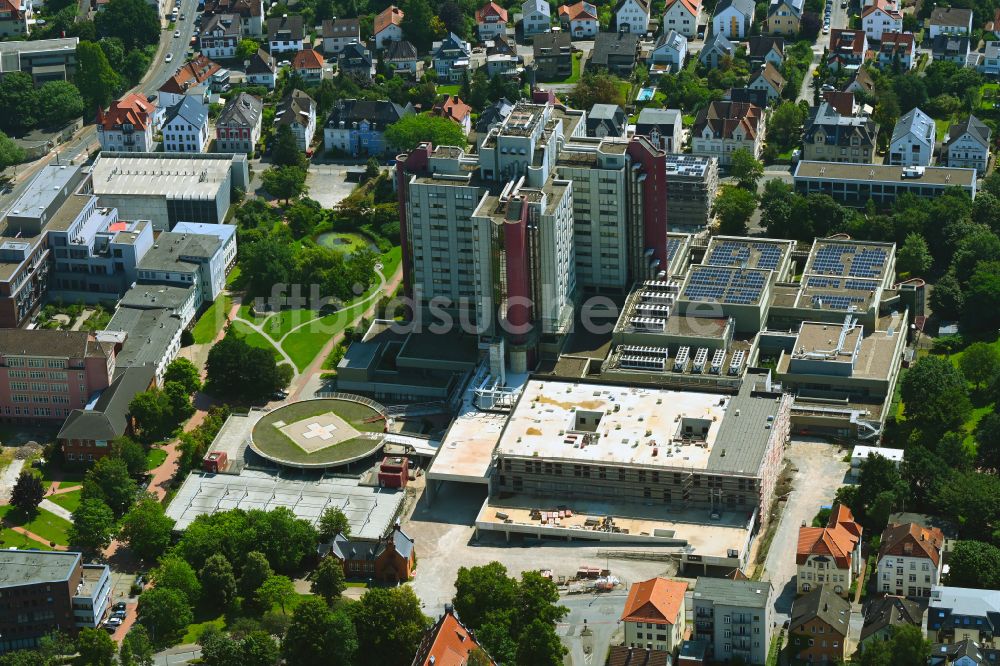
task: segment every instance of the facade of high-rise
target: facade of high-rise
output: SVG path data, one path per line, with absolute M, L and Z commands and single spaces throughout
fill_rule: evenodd
M 425 144 L 398 158 L 397 171 L 405 289 L 429 324 L 440 321 L 442 313 L 472 325 L 483 336 L 505 335 L 513 369 L 531 367 L 540 354 L 556 353 L 572 325 L 577 304 L 584 293 L 623 293 L 633 282 L 657 277 L 667 264 L 666 154 L 641 136 L 630 140 L 586 137 L 586 113 L 566 108 L 550 94 L 538 92 L 532 101 L 519 103 L 504 121 L 488 131 L 474 155 L 456 147 Z

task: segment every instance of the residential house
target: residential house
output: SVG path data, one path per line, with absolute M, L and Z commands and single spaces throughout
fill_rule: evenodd
M 619 32 L 624 31 L 643 36 L 648 32 L 650 21 L 650 6 L 648 0 L 619 0 L 614 9 L 616 20 L 616 28 Z
M 446 666 L 450 664 L 457 666 L 470 663 L 470 653 L 478 652 L 486 656 L 488 666 L 497 666 L 477 641 L 472 631 L 461 623 L 451 604 L 446 604 L 443 615 L 424 633 L 411 666 Z
M 360 21 L 356 18 L 325 19 L 322 24 L 323 51 L 325 55 L 338 54 L 349 44 L 361 42 L 360 33 Z
M 927 638 L 933 643 L 942 643 L 955 644 L 965 640 L 971 640 L 984 647 L 1000 648 L 1000 590 L 984 590 L 934 585 L 930 593 L 926 624 Z
M 730 40 L 741 41 L 748 36 L 754 19 L 755 5 L 753 0 L 720 0 L 717 5 L 712 20 L 712 33 L 723 35 Z
M 563 30 L 568 32 L 573 39 L 592 39 L 599 32 L 599 24 L 596 6 L 584 0 L 571 5 L 561 5 L 557 11 L 558 17 Z
M 691 132 L 693 155 L 718 158 L 720 165 L 729 165 L 732 152 L 744 147 L 755 157 L 759 157 L 762 151 L 765 126 L 764 111 L 753 103 L 722 101 L 714 101 L 699 112 Z
M 0 37 L 4 38 L 24 36 L 28 35 L 30 30 L 28 20 L 30 16 L 30 11 L 27 11 L 27 7 L 22 6 L 20 0 L 0 0 Z
M 631 584 L 623 611 L 619 620 L 624 626 L 624 645 L 630 647 L 665 652 L 671 655 L 677 651 L 684 637 L 685 625 L 685 596 L 688 583 L 660 578 L 653 578 L 648 580 Z
M 862 27 L 869 39 L 880 41 L 884 32 L 903 32 L 903 16 L 894 0 L 874 0 L 874 2 L 863 9 L 861 14 Z
M 338 56 L 338 70 L 341 76 L 349 76 L 362 83 L 370 82 L 373 78 L 375 69 L 371 54 L 363 44 L 355 43 L 346 45 Z
M 207 19 L 199 37 L 199 48 L 205 56 L 215 59 L 230 59 L 236 56 L 237 47 L 242 37 L 240 19 L 237 14 L 214 14 Z
M 216 121 L 216 133 L 215 152 L 245 153 L 249 154 L 253 153 L 261 135 L 262 123 L 262 100 L 248 93 L 242 92 L 238 95 L 230 99 L 226 104 Z
M 913 68 L 916 64 L 916 41 L 913 33 L 887 32 L 882 34 L 882 40 L 877 54 L 879 68 L 897 68 L 901 73 Z
M 975 168 L 979 174 L 985 174 L 989 163 L 991 140 L 991 132 L 990 128 L 974 116 L 969 115 L 965 120 L 951 125 L 942 146 L 942 157 L 947 166 L 956 167 Z
M 487 107 L 479 115 L 474 129 L 479 136 L 485 136 L 492 128 L 502 124 L 513 110 L 514 106 L 510 101 L 505 98 L 501 99 Z
M 163 136 L 163 146 L 165 152 L 191 152 L 198 153 L 205 152 L 209 146 L 208 107 L 201 99 L 191 96 L 185 96 L 182 101 L 171 107 L 167 110 L 162 132 Z
M 479 37 L 483 41 L 491 40 L 499 36 L 505 36 L 509 19 L 507 10 L 502 7 L 492 0 L 484 5 L 476 11 L 475 16 Z
M 747 87 L 756 90 L 762 90 L 766 92 L 768 103 L 772 102 L 780 98 L 786 84 L 786 81 L 776 67 L 770 62 L 766 62 L 751 75 Z
M 375 101 L 347 99 L 337 101 L 330 112 L 324 130 L 324 146 L 327 151 L 336 150 L 353 157 L 373 155 L 379 156 L 390 154 L 393 148 L 385 143 L 384 132 L 387 127 L 404 117 L 415 113 L 413 108 L 409 103 L 405 107 L 390 101 Z
M 204 55 L 200 54 L 180 67 L 158 90 L 158 104 L 160 108 L 167 109 L 177 104 L 186 96 L 194 95 L 206 98 L 212 77 L 222 68 Z
M 639 36 L 628 33 L 619 33 L 601 32 L 596 37 L 593 50 L 587 64 L 588 71 L 592 68 L 606 69 L 611 73 L 624 78 L 629 78 L 632 74 L 636 64 L 639 47 Z
M 829 586 L 822 585 L 793 602 L 788 630 L 788 652 L 794 664 L 828 663 L 832 664 L 844 662 L 847 655 L 846 648 L 851 610 L 851 603 L 837 595 Z
M 376 45 L 376 49 L 380 50 L 384 48 L 389 41 L 399 41 L 403 39 L 403 35 L 401 25 L 404 15 L 403 11 L 394 5 L 388 7 L 376 16 L 373 28 Z
M 396 74 L 404 73 L 416 76 L 419 70 L 419 60 L 417 50 L 413 44 L 406 40 L 400 40 L 396 41 L 388 41 L 383 53 L 383 62 Z
M 944 536 L 944 541 L 942 552 L 947 554 L 951 552 L 958 540 L 958 528 L 954 523 L 936 516 L 911 512 L 895 512 L 889 516 L 888 524 L 896 524 L 915 523 L 919 526 L 925 528 L 936 528 L 940 530 Z
M 563 32 L 552 32 L 537 35 L 533 42 L 533 53 L 537 79 L 541 81 L 553 81 L 566 79 L 573 74 L 573 55 L 570 35 Z
M 766 62 L 770 62 L 776 67 L 780 68 L 783 64 L 784 60 L 784 38 L 765 35 L 758 35 L 749 37 L 747 54 L 750 63 L 752 67 L 759 66 Z
M 698 24 L 701 18 L 702 10 L 702 0 L 668 0 L 663 17 L 663 30 L 674 29 L 688 39 L 693 39 L 697 36 Z
M 504 36 L 498 36 L 485 42 L 487 56 L 494 55 L 503 55 L 516 56 L 518 55 L 516 46 L 511 39 Z
M 881 536 L 878 564 L 878 589 L 883 592 L 913 598 L 924 598 L 930 596 L 931 589 L 938 584 L 942 566 L 942 551 L 944 536 L 940 529 L 922 527 L 913 522 L 905 524 L 889 524 Z
M 441 42 L 434 42 L 432 50 L 432 64 L 438 76 L 439 81 L 451 83 L 460 83 L 464 78 L 466 73 L 470 71 L 471 45 L 453 33 L 449 33 Z
M 694 627 L 692 638 L 707 643 L 706 657 L 717 662 L 729 662 L 739 657 L 747 665 L 760 666 L 766 663 L 773 627 L 773 589 L 770 582 L 698 577 L 692 599 Z
M 303 17 L 299 15 L 289 15 L 285 14 L 280 17 L 271 18 L 267 19 L 267 39 L 269 51 L 272 55 L 283 53 L 294 53 L 302 50 L 304 45 L 304 30 Z
M 156 112 L 155 104 L 147 100 L 146 96 L 135 93 L 131 93 L 112 103 L 107 111 L 99 110 L 96 125 L 99 142 L 102 150 L 122 152 L 152 152 L 156 150 L 153 138 Z
M 526 0 L 522 5 L 522 29 L 524 38 L 527 39 L 533 36 L 549 32 L 551 28 L 551 9 L 549 3 L 545 0 Z
M 931 40 L 931 52 L 933 60 L 938 61 L 947 61 L 955 63 L 961 67 L 965 67 L 969 63 L 970 57 L 970 39 L 968 35 L 951 35 L 941 34 Z
M 857 67 L 863 64 L 867 58 L 869 49 L 868 36 L 863 30 L 832 29 L 830 35 L 830 45 L 827 57 L 827 65 L 834 70 L 838 70 L 843 67 Z
M 317 84 L 322 80 L 324 75 L 325 61 L 322 55 L 310 46 L 308 46 L 294 55 L 291 65 L 293 72 L 299 76 L 307 83 Z M 370 63 L 369 61 L 369 79 L 370 77 Z M 345 73 L 353 74 L 353 70 Z
M 914 108 L 899 118 L 893 130 L 887 163 L 892 165 L 915 166 L 925 166 L 929 165 L 933 156 L 936 142 L 936 125 L 934 120 L 918 108 Z
M 635 135 L 647 137 L 652 145 L 668 153 L 680 153 L 682 149 L 683 139 L 682 116 L 680 111 L 675 109 L 661 109 L 650 107 L 645 107 L 640 112 L 636 122 Z
M 611 645 L 604 666 L 673 666 L 672 655 L 665 652 L 625 646 Z M 684 661 L 677 663 L 683 665 Z
M 715 33 L 706 40 L 699 54 L 699 61 L 706 67 L 712 69 L 718 68 L 723 60 L 734 56 L 736 48 L 732 42 L 720 33 Z
M 649 58 L 650 64 L 650 76 L 657 76 L 669 73 L 676 73 L 683 68 L 687 56 L 688 46 L 688 39 L 673 29 L 662 33 L 656 42 Z
M 860 636 L 858 646 L 860 651 L 864 651 L 872 643 L 889 640 L 896 628 L 908 625 L 922 628 L 924 611 L 921 605 L 900 596 L 889 595 L 873 599 L 869 603 L 865 614 L 863 627 Z
M 870 73 L 864 68 L 859 68 L 852 76 L 844 88 L 844 92 L 849 92 L 857 94 L 861 94 L 869 97 L 874 94 L 875 86 Z
M 1000 41 L 986 41 L 982 58 L 980 61 L 977 69 L 983 74 L 996 77 L 1000 75 Z
M 848 507 L 838 504 L 833 509 L 825 527 L 800 527 L 796 555 L 797 574 L 796 579 L 796 590 L 798 594 L 807 593 L 822 585 L 839 596 L 846 598 L 854 580 L 861 574 L 861 546 L 862 526 L 856 522 Z
M 436 116 L 448 119 L 458 124 L 467 136 L 471 130 L 471 116 L 472 110 L 470 106 L 462 101 L 460 97 L 451 95 L 447 95 L 444 99 L 434 104 L 431 113 Z
M 933 39 L 940 35 L 970 35 L 972 31 L 973 11 L 969 9 L 955 7 L 935 6 L 931 13 L 929 21 L 929 37 Z
M 595 104 L 586 117 L 586 136 L 601 138 L 610 137 L 625 137 L 628 118 L 623 109 L 617 105 L 611 104 Z
M 843 116 L 852 116 L 857 115 L 860 111 L 860 107 L 855 100 L 855 96 L 853 92 L 845 92 L 833 90 L 829 90 L 822 93 L 822 100 L 830 104 L 833 110 Z
M 330 556 L 336 558 L 343 566 L 346 578 L 373 579 L 380 582 L 401 583 L 408 581 L 411 577 L 416 564 L 414 541 L 397 524 L 389 535 L 374 541 L 346 537 L 339 533 L 329 542 L 319 544 L 317 551 L 320 557 Z
M 251 57 L 246 68 L 246 76 L 249 84 L 263 86 L 272 91 L 275 87 L 277 75 L 277 67 L 274 57 L 262 49 L 258 49 L 257 53 Z
M 310 96 L 301 90 L 295 89 L 282 100 L 275 117 L 274 122 L 275 126 L 288 125 L 291 129 L 293 134 L 296 138 L 299 149 L 308 152 L 310 149 L 316 128 L 316 104 Z
M 210 16 L 216 14 L 234 14 L 240 17 L 241 32 L 245 36 L 259 38 L 264 35 L 264 11 L 263 0 L 207 0 L 205 4 L 204 16 Z
M 771 0 L 769 5 L 764 27 L 764 32 L 773 35 L 796 36 L 799 32 L 804 6 L 804 0 Z
M 496 53 L 487 55 L 485 65 L 487 77 L 491 79 L 495 76 L 518 77 L 523 71 L 522 62 L 522 58 L 516 55 Z
M 803 135 L 803 159 L 813 161 L 860 163 L 871 163 L 875 154 L 878 126 L 870 116 L 850 113 L 841 113 L 829 101 L 824 101 L 818 106 L 811 109 L 809 118 L 805 125 Z
M 970 638 L 954 644 L 932 644 L 931 649 L 931 655 L 928 661 L 928 666 L 943 666 L 947 665 L 962 666 L 985 666 L 1000 663 L 1000 650 L 992 648 L 984 648 Z

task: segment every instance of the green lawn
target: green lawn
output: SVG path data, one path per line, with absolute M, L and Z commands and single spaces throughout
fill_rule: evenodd
M 244 323 L 239 321 L 234 321 L 231 326 L 235 332 L 245 338 L 246 342 L 252 347 L 264 349 L 271 351 L 277 360 L 284 360 L 281 355 L 267 339 Z
M 180 642 L 182 644 L 192 644 L 198 642 L 204 632 L 212 626 L 221 631 L 225 629 L 227 622 L 224 614 L 216 618 L 194 623 L 188 625 L 184 635 Z
M 218 333 L 222 330 L 226 322 L 226 318 L 231 307 L 231 299 L 227 296 L 221 296 L 199 318 L 192 331 L 195 344 L 207 344 L 213 342 Z
M 312 320 L 318 316 L 318 311 L 310 309 L 296 309 L 294 310 L 284 310 L 268 318 L 262 327 L 264 331 L 274 339 L 280 341 L 282 337 L 294 328 Z
M 150 471 L 158 467 L 166 460 L 167 452 L 161 448 L 151 448 L 147 454 L 147 470 Z
M 451 85 L 436 85 L 436 93 L 439 95 L 458 95 L 461 88 L 461 84 L 455 84 Z
M 371 244 L 369 240 L 360 234 L 347 232 L 326 232 L 316 237 L 316 243 L 321 246 L 336 250 L 345 253 L 352 253 L 356 251 L 370 246 Z
M 401 248 L 397 246 L 380 256 L 380 261 L 383 267 L 381 272 L 387 281 L 391 280 L 398 267 L 401 262 Z
M 49 541 L 59 544 L 68 544 L 68 533 L 71 523 L 43 509 L 39 509 L 36 516 L 31 520 L 18 508 L 8 505 L 0 507 L 0 517 L 7 525 L 22 527 L 35 534 Z
M 241 274 L 241 270 L 238 264 L 234 265 L 226 279 L 226 286 L 228 287 L 234 284 L 239 278 Z
M 49 497 L 52 502 L 62 507 L 71 512 L 75 511 L 81 501 L 81 488 L 70 492 L 57 494 Z
M 26 536 L 9 529 L 2 529 L 0 532 L 0 547 L 5 549 L 14 548 L 23 550 L 32 549 L 49 551 L 54 549 L 48 545 L 34 540 Z
M 61 485 L 79 485 L 83 482 L 87 469 L 83 468 L 79 468 L 57 469 L 53 464 L 46 464 L 39 470 L 41 474 L 44 486 L 47 490 L 57 478 Z
M 344 441 L 312 453 L 307 452 L 301 448 L 288 436 L 272 425 L 279 421 L 290 424 L 331 412 L 339 416 L 360 432 L 381 432 L 384 427 L 383 419 L 370 420 L 378 416 L 372 408 L 360 404 L 341 400 L 312 400 L 288 405 L 272 411 L 261 419 L 254 427 L 252 435 L 254 445 L 266 453 L 291 462 L 310 463 L 338 462 L 364 455 L 375 448 L 377 441 L 360 437 Z

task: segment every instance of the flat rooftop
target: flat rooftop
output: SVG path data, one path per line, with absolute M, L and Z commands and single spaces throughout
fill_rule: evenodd
M 0 588 L 67 581 L 76 565 L 80 562 L 81 554 L 76 552 L 41 551 L 35 550 L 5 550 L 0 550 Z
M 267 511 L 283 506 L 291 510 L 298 517 L 316 524 L 325 508 L 338 507 L 344 512 L 350 523 L 352 537 L 375 540 L 388 531 L 401 511 L 404 493 L 396 490 L 359 485 L 358 479 L 283 472 L 279 474 L 246 470 L 239 475 L 218 475 L 196 472 L 187 477 L 168 507 L 165 513 L 176 521 L 175 530 L 183 530 L 198 516 L 239 508 L 245 510 L 257 509 Z
M 96 195 L 127 195 L 160 196 L 183 199 L 213 199 L 223 185 L 228 186 L 232 161 L 209 155 L 177 158 L 165 157 L 116 155 L 108 157 L 103 154 L 98 156 L 92 167 L 93 188 Z
M 769 270 L 777 270 L 783 266 L 795 243 L 791 241 L 764 239 L 753 239 L 737 237 L 713 237 L 710 241 L 702 264 L 713 266 L 736 267 Z
M 793 177 L 799 179 L 859 181 L 878 183 L 901 183 L 913 186 L 927 185 L 971 187 L 975 185 L 976 169 L 941 167 L 925 167 L 918 177 L 903 177 L 904 170 L 912 174 L 911 167 L 872 164 L 823 162 L 815 161 L 799 161 Z
M 82 575 L 81 586 L 77 594 L 79 596 L 85 596 L 92 597 L 97 590 L 97 586 L 103 578 L 107 569 L 106 565 L 85 565 L 82 569 Z
M 63 165 L 48 165 L 41 170 L 30 182 L 19 198 L 14 203 L 7 214 L 13 216 L 19 216 L 34 217 L 42 214 L 54 200 L 69 194 L 65 189 L 76 177 L 80 167 Z
M 249 442 L 253 428 L 256 424 L 267 412 L 252 408 L 247 414 L 232 413 L 226 420 L 209 447 L 207 452 L 225 452 L 229 461 L 241 460 Z
M 527 383 L 502 435 L 497 450 L 502 455 L 583 461 L 701 469 L 706 468 L 731 397 L 714 394 L 540 380 L 532 380 Z M 697 436 L 698 443 L 681 443 L 685 427 L 690 425 Z

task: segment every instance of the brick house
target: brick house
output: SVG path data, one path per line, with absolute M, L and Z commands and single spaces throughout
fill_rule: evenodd
M 843 662 L 846 657 L 846 646 L 851 610 L 851 603 L 839 596 L 825 584 L 793 602 L 789 627 L 789 655 L 793 664 L 828 663 L 834 664 Z
M 319 545 L 317 552 L 320 557 L 332 556 L 342 563 L 346 578 L 364 578 L 384 582 L 406 582 L 411 577 L 416 564 L 414 540 L 403 532 L 398 523 L 389 535 L 374 541 L 354 539 L 338 534 L 330 541 Z

